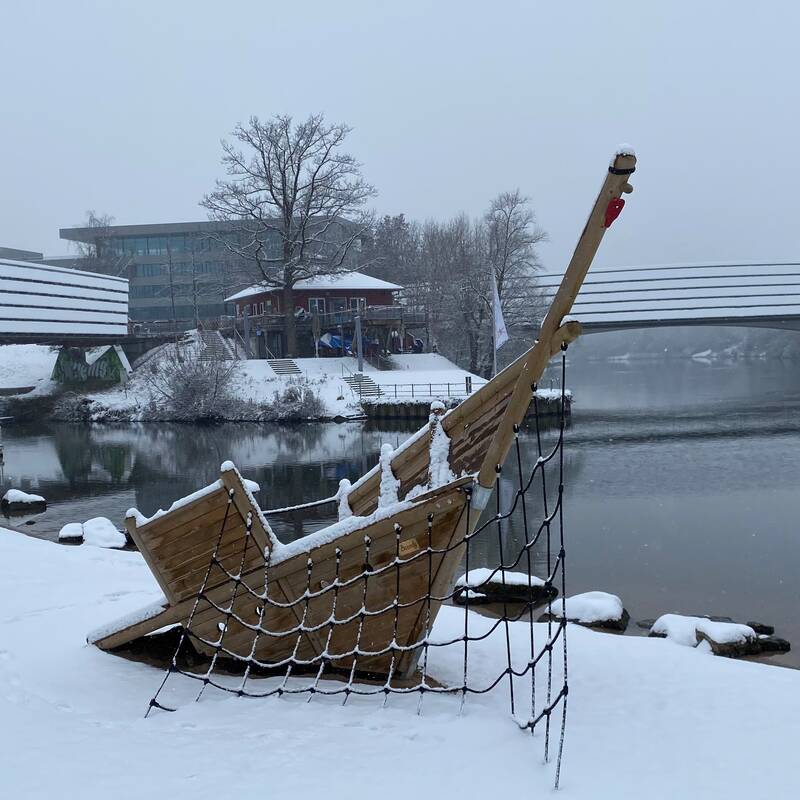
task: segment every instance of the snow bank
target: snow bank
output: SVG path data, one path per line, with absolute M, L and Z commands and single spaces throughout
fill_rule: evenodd
M 27 505 L 38 505 L 46 503 L 45 498 L 39 495 L 27 493 L 17 489 L 9 489 L 2 498 L 2 504 Z
M 705 634 L 715 642 L 722 644 L 741 643 L 758 638 L 752 627 L 737 623 L 715 622 L 705 618 L 673 614 L 664 614 L 656 620 L 650 630 L 653 635 L 664 637 L 677 644 L 691 647 L 695 647 L 698 642 L 697 631 Z
M 502 783 L 502 795 L 552 797 L 553 767 L 542 764 L 542 735 L 522 734 L 509 719 L 507 680 L 485 695 L 469 695 L 460 714 L 460 697 L 426 695 L 418 716 L 418 697 L 391 696 L 383 709 L 382 698 L 335 698 L 246 700 L 218 694 L 209 686 L 200 703 L 193 703 L 199 685 L 170 684 L 170 698 L 181 710 L 142 718 L 163 671 L 86 646 L 86 632 L 149 603 L 153 612 L 164 598 L 139 553 L 57 545 L 0 529 L 0 774 L 5 795 L 22 799 L 79 795 L 84 800 L 137 800 L 143 796 L 224 798 L 236 793 L 263 793 L 265 774 L 274 797 L 353 798 L 366 764 L 373 775 L 392 776 L 381 784 L 382 800 L 405 800 L 409 797 L 494 797 Z M 800 671 L 706 656 L 655 638 L 606 636 L 579 627 L 569 629 L 569 707 L 561 794 L 569 800 L 777 798 L 794 797 L 796 780 L 795 734 L 800 716 Z M 502 624 L 483 641 L 470 643 L 470 680 L 486 682 L 506 668 L 505 632 Z M 430 648 L 430 673 L 439 681 L 459 686 L 463 672 L 463 648 Z M 464 633 L 464 608 L 443 606 L 431 634 L 438 641 Z M 529 625 L 509 623 L 509 638 L 514 668 L 524 668 L 529 654 Z M 487 632 L 494 621 L 471 612 L 467 620 L 471 634 Z M 525 714 L 523 700 L 530 683 L 516 682 L 518 709 Z M 546 625 L 533 626 L 537 643 L 546 641 Z M 257 691 L 275 679 L 252 679 Z M 536 689 L 546 691 L 546 679 Z
M 120 548 L 124 547 L 127 541 L 125 534 L 119 531 L 110 520 L 104 517 L 95 517 L 83 523 L 83 540 L 85 545 L 107 548 Z

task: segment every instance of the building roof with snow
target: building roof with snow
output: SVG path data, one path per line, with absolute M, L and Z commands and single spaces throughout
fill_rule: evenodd
M 402 286 L 389 282 L 355 271 L 334 275 L 318 276 L 298 281 L 294 286 L 295 290 L 317 291 L 338 290 L 401 290 Z M 273 287 L 262 284 L 257 284 L 242 290 L 230 296 L 225 298 L 225 302 L 232 302 L 256 295 L 281 290 L 277 287 Z

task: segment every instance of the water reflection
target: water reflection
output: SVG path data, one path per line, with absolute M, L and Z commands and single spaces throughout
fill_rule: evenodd
M 120 523 L 128 506 L 136 506 L 147 515 L 218 477 L 221 462 L 233 459 L 245 476 L 261 485 L 259 501 L 264 508 L 283 507 L 334 494 L 342 477 L 355 478 L 373 466 L 383 442 L 400 443 L 408 433 L 363 430 L 361 424 L 305 425 L 291 428 L 274 426 L 233 424 L 213 427 L 171 425 L 116 427 L 90 427 L 55 424 L 46 426 L 10 426 L 5 433 L 6 456 L 2 476 L 3 489 L 14 487 L 43 494 L 49 502 L 48 511 L 38 517 L 35 534 L 51 538 L 65 522 L 87 518 L 86 506 L 103 507 L 103 514 Z M 311 529 L 325 522 L 325 517 L 310 521 Z M 288 530 L 294 536 L 301 534 L 295 523 Z

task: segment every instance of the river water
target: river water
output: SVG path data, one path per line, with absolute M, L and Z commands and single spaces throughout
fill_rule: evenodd
M 565 448 L 565 512 L 569 593 L 599 589 L 619 594 L 634 621 L 668 612 L 717 614 L 775 624 L 777 634 L 791 640 L 798 650 L 772 659 L 777 663 L 800 665 L 800 366 L 773 362 L 710 364 L 689 361 L 635 362 L 583 362 L 569 367 L 567 381 L 576 396 Z M 341 477 L 355 478 L 375 464 L 382 442 L 400 443 L 412 429 L 409 425 L 373 427 L 360 422 L 286 427 L 234 424 L 213 427 L 158 425 L 89 428 L 62 424 L 4 426 L 3 490 L 14 487 L 45 495 L 48 511 L 34 517 L 15 517 L 4 522 L 37 537 L 55 538 L 62 524 L 103 515 L 121 526 L 125 510 L 134 505 L 147 515 L 218 477 L 219 464 L 228 458 L 261 486 L 259 501 L 263 508 L 278 508 L 334 494 Z M 330 522 L 330 518 L 280 519 L 274 521 L 277 534 L 286 541 Z M 498 546 L 495 529 L 476 544 L 471 565 L 496 563 Z M 518 514 L 503 532 L 507 553 L 517 549 L 524 535 Z M 522 435 L 523 462 L 529 469 L 536 457 L 534 435 L 529 431 Z M 512 496 L 515 480 L 513 468 L 501 483 L 501 500 Z M 544 572 L 543 549 L 535 552 L 535 572 Z

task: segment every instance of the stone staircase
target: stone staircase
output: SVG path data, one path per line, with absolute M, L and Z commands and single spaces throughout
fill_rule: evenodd
M 203 346 L 199 357 L 201 361 L 234 360 L 236 357 L 229 344 L 224 338 L 219 331 L 208 330 L 203 330 L 199 332 L 201 342 Z
M 378 384 L 370 377 L 361 373 L 355 373 L 354 375 L 344 376 L 343 380 L 359 398 L 366 397 L 377 397 L 381 396 L 382 392 Z
M 284 358 L 282 359 L 267 359 L 267 362 L 271 368 L 276 374 L 281 376 L 292 375 L 298 375 L 302 374 L 301 371 L 293 359 Z

